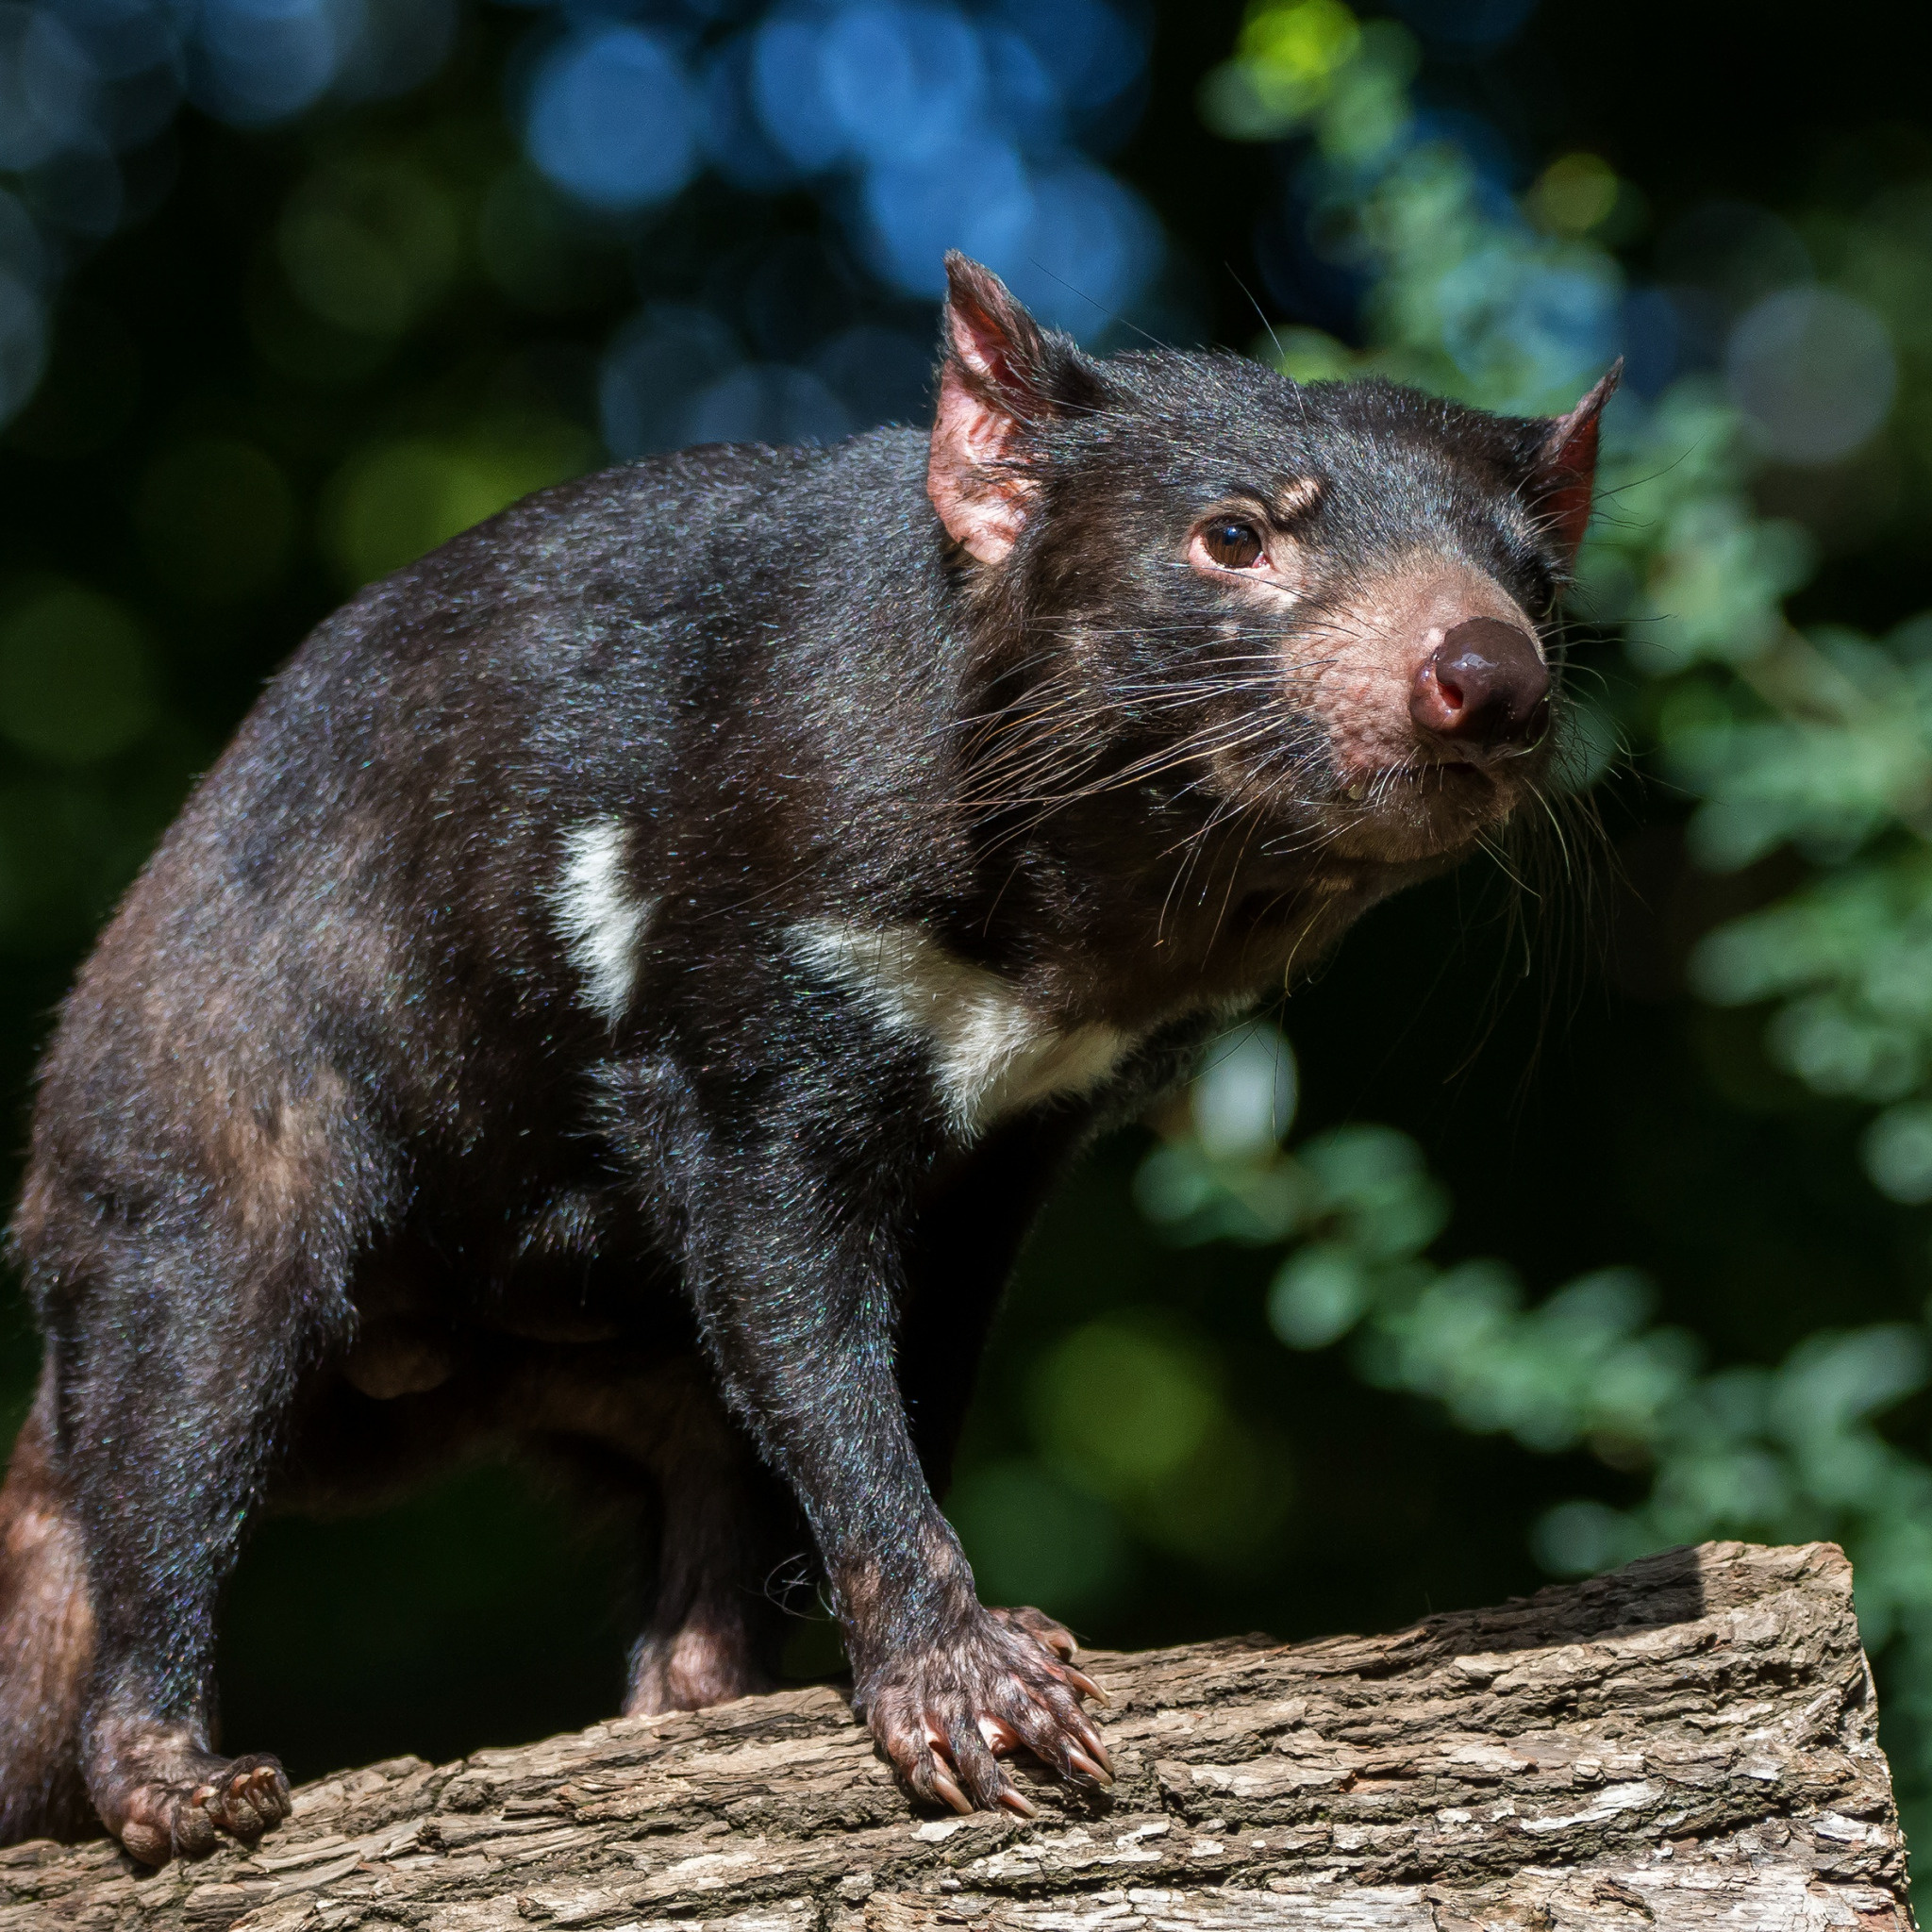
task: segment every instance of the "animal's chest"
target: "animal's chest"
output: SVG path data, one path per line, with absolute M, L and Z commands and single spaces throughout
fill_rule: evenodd
M 1051 1097 L 1088 1094 L 1103 1085 L 1144 1036 L 1142 1031 L 1102 1024 L 1068 1024 L 1008 978 L 955 955 L 921 925 L 817 919 L 791 924 L 781 941 L 791 954 L 890 1036 L 921 1043 L 950 1125 L 962 1140 L 974 1140 L 1006 1117 Z M 661 904 L 633 874 L 629 832 L 616 820 L 597 820 L 574 829 L 565 841 L 564 862 L 550 894 L 555 923 L 579 978 L 578 998 L 615 1027 L 638 1000 Z
M 1052 1096 L 1083 1094 L 1098 1089 L 1137 1043 L 1139 1037 L 1101 1023 L 1068 1026 L 1058 1022 L 1011 982 L 981 966 L 959 959 L 920 927 L 901 924 L 869 927 L 821 919 L 800 924 L 791 932 L 792 949 L 805 962 L 857 1001 L 884 1030 L 923 1042 L 949 1121 L 960 1136 L 974 1139 L 1005 1117 Z

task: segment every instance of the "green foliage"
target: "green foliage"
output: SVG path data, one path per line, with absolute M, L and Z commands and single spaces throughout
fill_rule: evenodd
M 1195 1130 L 1156 1150 L 1141 1167 L 1137 1192 L 1142 1210 L 1179 1245 L 1215 1240 L 1290 1244 L 1267 1295 L 1270 1326 L 1293 1350 L 1345 1346 L 1353 1373 L 1371 1386 L 1437 1401 L 1463 1431 L 1505 1435 L 1543 1456 L 1585 1449 L 1613 1469 L 1648 1474 L 1648 1495 L 1626 1510 L 1581 1499 L 1547 1510 L 1531 1533 L 1539 1559 L 1556 1574 L 1587 1574 L 1672 1543 L 1731 1537 L 1774 1541 L 1839 1541 L 1854 1555 L 1861 1624 L 1873 1651 L 1893 1645 L 1888 1686 L 1915 1742 L 1932 1733 L 1932 1466 L 1884 1439 L 1876 1420 L 1927 1385 L 1932 1341 L 1922 1325 L 1894 1324 L 1807 1337 L 1776 1367 L 1707 1367 L 1691 1334 L 1654 1322 L 1655 1293 L 1641 1274 L 1622 1268 L 1589 1274 L 1533 1303 L 1510 1268 L 1490 1260 L 1441 1267 L 1425 1252 L 1448 1217 L 1446 1198 L 1409 1138 L 1375 1125 L 1332 1129 L 1286 1151 L 1262 1135 L 1237 1145 L 1197 1118 Z M 1253 1058 L 1289 1056 L 1286 1041 L 1257 1030 L 1236 1052 Z M 1924 1805 L 1924 1754 L 1900 1765 L 1907 1799 Z
M 1710 936 L 1696 966 L 1699 991 L 1724 1004 L 1781 1000 L 1770 1035 L 1777 1062 L 1820 1091 L 1897 1103 L 1921 1094 L 1932 1075 L 1932 978 L 1921 972 L 1926 840 L 1932 836 L 1932 612 L 1874 641 L 1843 627 L 1794 630 L 1782 606 L 1813 574 L 1813 546 L 1804 530 L 1755 508 L 1752 425 L 1703 377 L 1689 377 L 1649 404 L 1620 396 L 1607 422 L 1601 514 L 1580 564 L 1578 608 L 1592 622 L 1623 630 L 1627 662 L 1643 678 L 1658 771 L 1698 802 L 1689 826 L 1693 855 L 1710 870 L 1739 870 L 1787 847 L 1809 861 L 1814 880 L 1776 907 Z M 1305 133 L 1324 158 L 1320 173 L 1329 225 L 1351 238 L 1347 258 L 1374 278 L 1366 307 L 1374 344 L 1363 354 L 1303 337 L 1282 359 L 1303 370 L 1369 368 L 1411 376 L 1501 410 L 1562 407 L 1597 373 L 1577 314 L 1603 308 L 1624 280 L 1608 246 L 1565 229 L 1600 225 L 1615 208 L 1601 162 L 1572 156 L 1554 165 L 1519 204 L 1503 208 L 1453 144 L 1417 140 L 1402 87 L 1416 58 L 1397 27 L 1352 28 L 1336 0 L 1272 0 L 1251 9 L 1236 58 L 1209 79 L 1203 107 L 1228 132 L 1260 139 Z M 1925 337 L 1920 232 L 1932 217 L 1919 193 L 1887 196 L 1836 237 L 1845 281 L 1878 307 L 1908 349 Z M 1327 49 L 1318 84 L 1286 85 L 1306 42 Z M 1368 136 L 1355 106 L 1364 88 L 1378 103 Z M 1887 1186 L 1899 1159 L 1876 1152 L 1873 1174 Z M 1241 120 L 1227 102 L 1269 102 Z M 1879 1132 L 1873 1148 L 1888 1148 L 1903 1127 Z
M 1199 1130 L 1152 1154 L 1140 1177 L 1141 1208 L 1176 1241 L 1289 1244 L 1269 1296 L 1270 1325 L 1295 1350 L 1343 1344 L 1363 1381 L 1439 1402 L 1460 1429 L 1507 1435 L 1539 1455 L 1578 1450 L 1649 1482 L 1631 1507 L 1576 1500 L 1545 1512 L 1532 1533 L 1538 1557 L 1556 1573 L 1584 1573 L 1661 1545 L 1710 1537 L 1839 1540 L 1853 1556 L 1866 1641 L 1885 1657 L 1894 1753 L 1912 1808 L 1932 1807 L 1932 1464 L 1887 1437 L 1880 1423 L 1928 1381 L 1928 1335 L 1919 1323 L 1811 1334 L 1774 1367 L 1706 1367 L 1694 1337 L 1654 1322 L 1652 1291 L 1626 1269 L 1593 1274 L 1533 1303 L 1509 1269 L 1490 1261 L 1441 1268 L 1426 1254 L 1447 1207 L 1411 1141 L 1387 1129 L 1357 1127 L 1320 1135 L 1287 1154 L 1263 1136 L 1234 1145 Z M 1695 991 L 1717 1004 L 1769 1007 L 1767 1048 L 1774 1063 L 1816 1092 L 1881 1107 L 1862 1143 L 1871 1178 L 1897 1202 L 1932 1201 L 1932 615 L 1873 641 L 1843 627 L 1794 628 L 1783 608 L 1815 566 L 1807 535 L 1756 508 L 1754 425 L 1702 378 L 1649 401 L 1622 397 L 1607 419 L 1603 514 L 1581 564 L 1580 608 L 1600 625 L 1622 629 L 1644 757 L 1693 801 L 1689 848 L 1706 869 L 1734 873 L 1778 854 L 1803 870 L 1797 889 L 1707 935 L 1691 961 Z M 1380 368 L 1512 411 L 1564 406 L 1596 374 L 1578 313 L 1614 299 L 1623 275 L 1603 237 L 1621 199 L 1613 175 L 1592 157 L 1566 157 L 1515 203 L 1503 204 L 1454 145 L 1419 139 L 1404 89 L 1416 58 L 1398 28 L 1359 25 L 1334 0 L 1275 0 L 1251 8 L 1235 56 L 1206 86 L 1203 111 L 1233 138 L 1304 137 L 1311 146 L 1324 227 L 1371 281 L 1366 353 L 1303 332 L 1276 352 L 1291 374 Z M 1907 409 L 1926 408 L 1926 195 L 1891 194 L 1823 238 L 1820 255 L 1887 322 L 1905 353 Z

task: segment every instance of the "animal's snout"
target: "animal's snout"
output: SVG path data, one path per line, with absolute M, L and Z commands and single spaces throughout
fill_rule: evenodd
M 1551 675 L 1533 638 L 1520 626 L 1495 618 L 1477 617 L 1454 625 L 1415 674 L 1408 707 L 1414 723 L 1432 737 L 1467 747 L 1496 751 L 1535 742 L 1547 725 Z

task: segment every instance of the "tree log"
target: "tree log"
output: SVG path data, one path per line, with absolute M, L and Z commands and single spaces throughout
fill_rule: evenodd
M 1082 1660 L 1114 1699 L 1107 1731 L 1120 1782 L 1108 1793 L 1068 1791 L 1021 1772 L 1040 1818 L 926 1816 L 908 1805 L 832 1689 L 795 1690 L 695 1713 L 629 1720 L 440 1767 L 400 1758 L 303 1787 L 290 1822 L 259 1844 L 150 1874 L 109 1845 L 26 1844 L 0 1854 L 0 1930 L 291 1932 L 399 1926 L 485 1932 L 548 1926 L 792 1932 L 1239 1932 L 1281 1925 L 1321 1932 L 1584 1932 L 1910 1928 L 1903 1848 L 1843 1554 L 1829 1544 L 1771 1550 L 1725 1542 L 1648 1557 L 1610 1575 L 1477 1612 L 1437 1615 L 1400 1634 L 1281 1646 L 1262 1638 Z

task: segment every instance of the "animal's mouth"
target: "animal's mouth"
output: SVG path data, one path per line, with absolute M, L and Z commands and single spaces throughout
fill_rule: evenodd
M 1507 818 L 1522 795 L 1533 760 L 1521 756 L 1489 762 L 1425 757 L 1374 770 L 1341 775 L 1321 812 L 1329 848 L 1337 858 L 1400 863 L 1453 855 Z
M 1492 767 L 1469 761 L 1433 759 L 1389 767 L 1357 775 L 1339 784 L 1339 803 L 1367 807 L 1399 796 L 1408 800 L 1435 793 L 1471 800 L 1496 793 L 1501 788 Z

